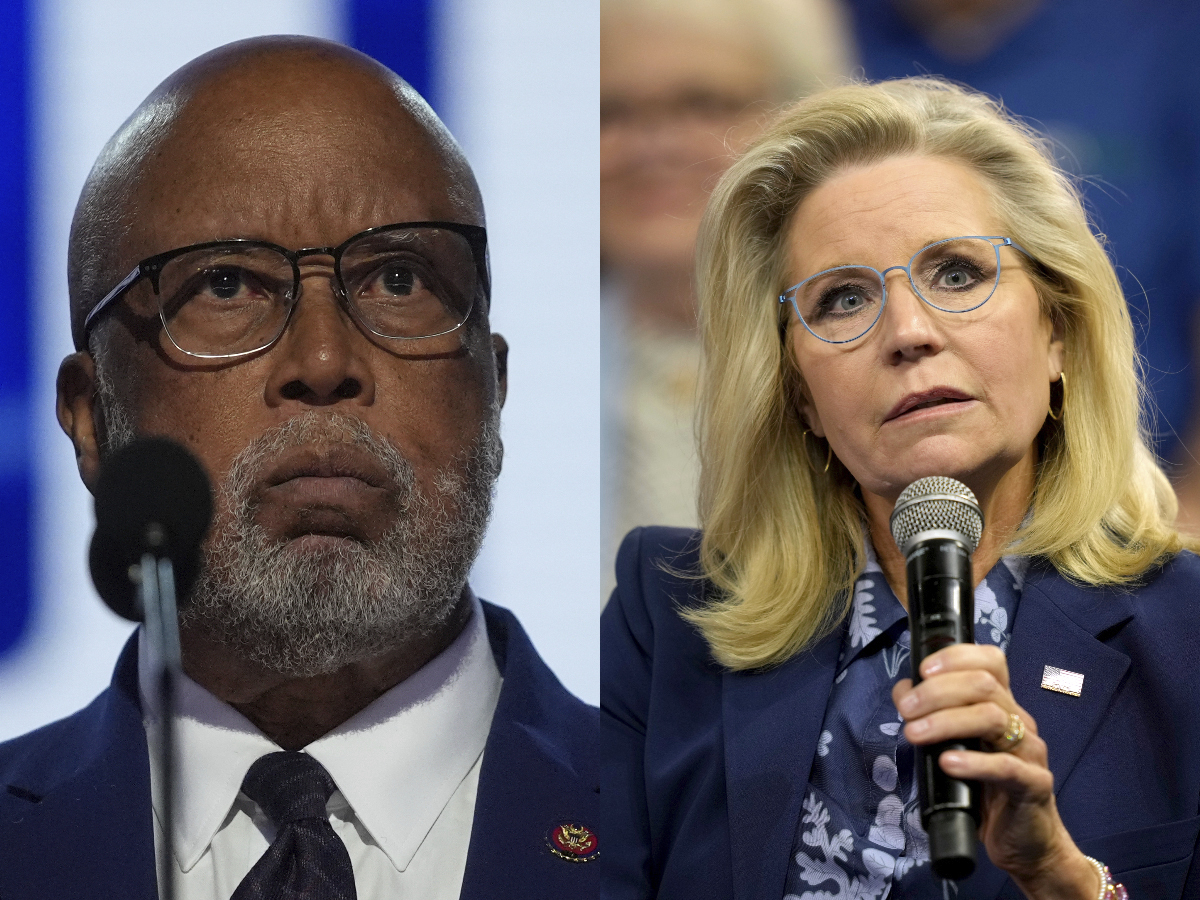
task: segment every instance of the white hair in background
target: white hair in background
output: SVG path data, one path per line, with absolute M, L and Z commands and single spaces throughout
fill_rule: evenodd
M 775 100 L 792 100 L 849 74 L 857 61 L 846 12 L 839 0 L 601 0 L 601 25 L 619 17 L 688 29 L 747 45 L 768 58 L 779 78 Z

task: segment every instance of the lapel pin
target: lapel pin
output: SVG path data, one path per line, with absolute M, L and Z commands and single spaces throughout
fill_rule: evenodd
M 546 835 L 547 848 L 556 856 L 567 861 L 579 863 L 593 861 L 598 855 L 598 839 L 595 833 L 585 826 L 567 822 L 556 824 Z
M 1045 689 L 1076 697 L 1080 697 L 1085 675 L 1052 666 L 1045 665 L 1041 687 Z

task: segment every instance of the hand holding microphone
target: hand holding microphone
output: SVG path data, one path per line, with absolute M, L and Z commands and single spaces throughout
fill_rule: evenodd
M 982 534 L 983 518 L 973 493 L 962 483 L 947 477 L 929 477 L 913 482 L 900 494 L 890 520 L 892 535 L 906 560 L 907 590 L 911 639 L 911 668 L 913 686 L 921 682 L 920 667 L 925 658 L 950 645 L 974 642 L 974 611 L 971 557 Z M 975 869 L 975 832 L 981 817 L 980 784 L 949 777 L 937 763 L 942 751 L 980 748 L 977 738 L 915 748 L 922 824 L 928 834 L 933 871 L 942 878 L 963 879 Z
M 1053 895 L 1058 879 L 1072 879 L 1084 860 L 1057 813 L 1045 742 L 1037 735 L 1037 723 L 1017 703 L 1010 690 L 1006 656 L 999 648 L 973 644 L 974 594 L 971 559 L 982 533 L 983 519 L 971 490 L 953 478 L 931 477 L 913 482 L 899 497 L 891 518 L 892 534 L 906 560 L 908 605 L 912 643 L 912 682 L 900 681 L 892 694 L 906 722 L 905 735 L 916 748 L 918 787 L 923 825 L 929 837 L 932 869 L 939 877 L 960 880 L 974 872 L 977 829 L 992 862 L 1008 872 L 1028 896 Z

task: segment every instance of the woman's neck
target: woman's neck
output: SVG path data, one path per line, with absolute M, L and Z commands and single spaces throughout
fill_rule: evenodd
M 986 493 L 977 492 L 985 525 L 979 544 L 972 556 L 972 583 L 976 587 L 999 560 L 1028 511 L 1034 489 L 1036 456 L 1032 452 L 1003 474 L 994 488 Z M 887 581 L 904 609 L 908 611 L 906 563 L 890 531 L 890 517 L 895 501 L 863 490 L 864 503 L 867 510 L 869 531 L 877 559 Z

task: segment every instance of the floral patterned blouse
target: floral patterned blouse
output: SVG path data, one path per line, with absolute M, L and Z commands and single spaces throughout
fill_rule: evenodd
M 943 898 L 956 896 L 956 883 L 935 878 L 929 866 L 928 839 L 921 826 L 914 766 L 914 750 L 901 733 L 902 722 L 891 699 L 892 685 L 909 674 L 910 637 L 908 617 L 883 576 L 868 539 L 868 560 L 864 572 L 856 581 L 848 631 L 845 636 L 792 849 L 784 900 L 881 900 L 885 898 Z M 975 640 L 1006 650 L 1029 559 L 1013 556 L 1000 560 L 975 589 Z

